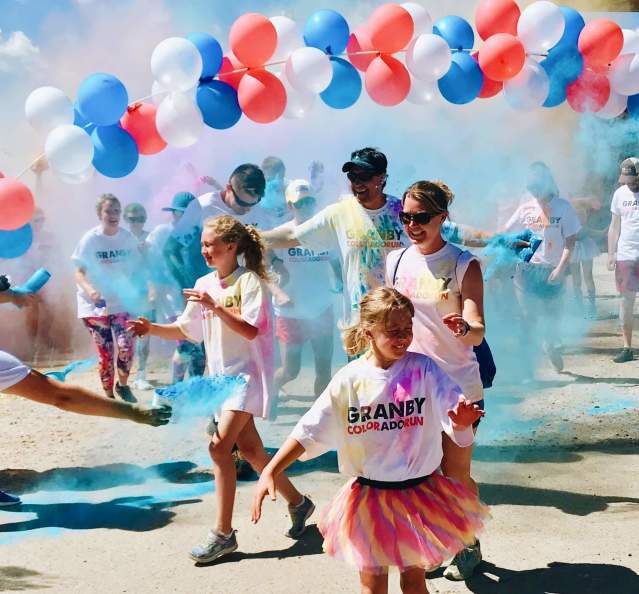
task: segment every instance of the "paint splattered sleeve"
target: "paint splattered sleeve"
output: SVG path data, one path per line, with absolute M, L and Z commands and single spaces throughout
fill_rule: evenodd
M 448 411 L 457 404 L 459 397 L 463 395 L 460 387 L 450 379 L 450 377 L 438 366 L 433 361 L 429 361 L 426 373 L 430 389 L 432 409 L 434 418 L 439 420 L 443 429 L 450 438 L 460 447 L 469 447 L 473 442 L 474 438 L 474 434 L 470 426 L 465 429 L 460 431 L 453 428 L 452 422 L 448 415 Z
M 295 228 L 294 236 L 302 245 L 314 250 L 319 251 L 331 250 L 336 248 L 336 241 L 334 223 L 333 209 L 329 206 Z

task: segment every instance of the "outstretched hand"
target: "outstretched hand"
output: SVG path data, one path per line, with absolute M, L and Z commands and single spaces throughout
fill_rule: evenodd
M 466 429 L 486 414 L 477 403 L 472 403 L 463 396 L 459 396 L 458 402 L 453 409 L 448 410 L 448 415 L 452 422 L 453 429 L 458 430 Z
M 219 306 L 216 300 L 209 295 L 206 291 L 194 289 L 183 289 L 183 294 L 189 301 L 198 303 L 207 309 L 215 311 Z
M 273 474 L 265 469 L 260 476 L 254 495 L 252 507 L 252 522 L 257 523 L 261 516 L 262 502 L 268 493 L 272 501 L 276 500 L 275 480 Z
M 156 427 L 166 425 L 170 420 L 172 413 L 171 407 L 167 405 L 163 405 L 159 407 L 151 407 L 136 405 L 132 408 L 135 408 L 132 420 L 138 423 L 149 425 Z
M 126 326 L 128 331 L 133 332 L 136 336 L 141 337 L 146 335 L 150 332 L 151 328 L 151 323 L 148 319 L 143 317 L 139 317 L 139 318 L 135 320 L 131 319 L 126 322 Z

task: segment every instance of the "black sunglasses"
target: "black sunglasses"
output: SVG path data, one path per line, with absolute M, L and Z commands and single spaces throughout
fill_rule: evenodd
M 256 196 L 256 201 L 252 203 L 248 203 L 240 198 L 235 190 L 231 184 L 231 190 L 233 194 L 235 200 L 238 205 L 243 208 L 249 208 L 253 207 L 258 204 L 261 200 L 263 196 Z
M 353 183 L 365 183 L 370 181 L 374 177 L 379 174 L 372 172 L 360 172 L 354 173 L 356 172 L 348 171 L 347 176 L 348 180 Z
M 398 216 L 401 223 L 407 225 L 412 222 L 418 225 L 427 225 L 430 221 L 441 213 L 426 213 L 428 212 L 409 213 L 404 211 L 400 211 Z
M 126 221 L 130 223 L 145 223 L 146 221 L 146 217 L 142 216 L 128 216 L 127 218 L 126 216 Z

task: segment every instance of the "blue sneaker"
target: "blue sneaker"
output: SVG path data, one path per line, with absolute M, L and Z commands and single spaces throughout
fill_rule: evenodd
M 235 535 L 236 531 L 234 529 L 229 537 L 227 537 L 212 530 L 208 534 L 206 542 L 193 548 L 189 554 L 190 558 L 197 563 L 209 563 L 233 552 L 238 548 L 237 540 Z
M 19 497 L 11 495 L 5 492 L 0 491 L 0 507 L 6 507 L 16 505 L 18 505 L 22 503 Z

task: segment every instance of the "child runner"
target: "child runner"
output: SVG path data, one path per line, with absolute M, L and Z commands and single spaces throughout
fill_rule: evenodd
M 209 374 L 241 375 L 247 379 L 247 390 L 239 396 L 229 399 L 224 403 L 218 420 L 209 425 L 211 437 L 209 450 L 213 463 L 217 506 L 215 525 L 204 544 L 193 549 L 189 555 L 195 562 L 210 562 L 237 549 L 237 540 L 231 523 L 236 486 L 236 473 L 231 450 L 235 443 L 244 457 L 259 474 L 270 460 L 255 426 L 253 416 L 267 418 L 270 407 L 272 374 L 271 359 L 273 342 L 269 293 L 264 282 L 267 276 L 263 259 L 264 249 L 257 231 L 226 215 L 205 220 L 202 235 L 202 254 L 208 266 L 216 270 L 196 281 L 195 288 L 183 291 L 189 300 L 183 314 L 173 324 L 154 324 L 143 318 L 130 322 L 129 327 L 138 335 L 152 334 L 167 339 L 187 339 L 197 343 L 204 340 Z M 278 486 L 288 503 L 292 524 L 286 536 L 299 539 L 305 529 L 306 521 L 315 509 L 311 500 L 298 492 L 287 478 L 283 476 L 279 479 Z M 237 258 L 244 255 L 245 266 L 239 266 Z
M 322 513 L 318 526 L 324 537 L 324 550 L 331 555 L 359 568 L 362 592 L 387 593 L 388 567 L 398 567 L 402 592 L 426 593 L 425 571 L 435 567 L 473 541 L 488 512 L 472 491 L 437 472 L 442 459 L 441 433 L 442 429 L 462 447 L 469 447 L 474 438 L 471 425 L 483 414 L 479 406 L 466 400 L 458 386 L 427 356 L 407 351 L 412 341 L 412 320 L 414 309 L 410 300 L 394 289 L 383 287 L 369 292 L 361 301 L 359 322 L 344 333 L 345 349 L 352 355 L 365 354 L 344 367 L 334 376 L 326 390 L 298 423 L 288 439 L 262 472 L 254 498 L 252 520 L 258 522 L 263 500 L 268 492 L 274 500 L 278 476 L 298 458 L 310 459 L 336 447 L 341 471 L 352 477 Z
M 147 219 L 147 212 L 142 204 L 133 202 L 126 205 L 123 213 L 123 217 L 128 226 L 130 231 L 138 242 L 138 247 L 144 259 L 145 270 L 149 269 L 147 261 L 147 246 L 146 241 L 149 235 L 148 231 L 144 229 Z M 137 370 L 135 380 L 133 384 L 135 389 L 142 390 L 152 390 L 153 386 L 146 380 L 146 367 L 150 352 L 150 337 L 142 337 L 136 341 L 135 354 L 137 361 Z M 140 314 L 154 321 L 156 314 L 155 307 L 155 287 L 151 294 L 147 294 L 147 280 L 142 276 L 138 287 L 139 293 L 139 309 L 134 314 Z M 151 297 L 151 300 L 146 297 Z
M 86 232 L 77 245 L 72 256 L 76 271 L 78 317 L 82 320 L 94 339 L 99 357 L 99 371 L 103 389 L 108 397 L 114 398 L 114 352 L 117 344 L 117 370 L 118 380 L 115 390 L 124 401 L 133 402 L 137 401 L 127 383 L 134 355 L 134 337 L 126 328 L 126 322 L 138 304 L 138 292 L 135 279 L 142 267 L 142 260 L 137 241 L 130 232 L 119 227 L 121 208 L 118 198 L 111 194 L 104 194 L 97 200 L 96 209 L 100 225 Z
M 391 252 L 386 261 L 387 283 L 412 300 L 415 308 L 414 338 L 409 350 L 426 355 L 436 362 L 450 378 L 460 386 L 465 396 L 483 408 L 483 390 L 479 367 L 473 347 L 479 345 L 484 337 L 483 298 L 483 280 L 479 262 L 475 256 L 444 240 L 441 229 L 448 216 L 449 206 L 453 198 L 452 192 L 441 182 L 418 181 L 404 192 L 402 199 L 403 210 L 398 215 L 413 246 L 408 248 Z M 478 493 L 477 486 L 471 477 L 472 447 L 460 447 L 445 433 L 442 442 L 444 454 L 442 469 L 446 476 L 458 480 L 474 493 Z M 444 572 L 445 577 L 456 580 L 468 579 L 482 559 L 480 546 L 478 541 L 460 552 Z

